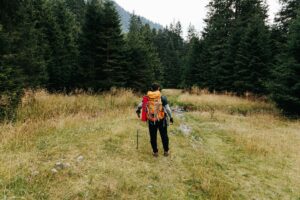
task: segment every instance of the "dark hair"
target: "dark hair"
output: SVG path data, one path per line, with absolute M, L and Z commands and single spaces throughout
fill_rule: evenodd
M 161 86 L 157 83 L 153 83 L 151 87 L 152 92 L 153 91 L 157 91 L 160 87 Z

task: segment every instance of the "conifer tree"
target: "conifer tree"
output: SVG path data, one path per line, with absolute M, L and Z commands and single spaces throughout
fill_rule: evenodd
M 79 86 L 86 89 L 101 90 L 101 80 L 103 77 L 103 69 L 101 55 L 102 49 L 105 43 L 104 39 L 103 20 L 103 8 L 98 0 L 92 0 L 88 1 L 86 11 L 84 24 L 82 28 L 82 33 L 80 36 L 80 60 L 79 79 L 78 77 L 79 82 Z
M 21 99 L 22 93 L 23 83 L 21 71 L 19 66 L 13 64 L 13 60 L 14 60 L 16 55 L 11 51 L 12 41 L 13 40 L 10 34 L 5 31 L 3 27 L 0 22 L 0 120 L 7 119 L 13 119 L 15 115 L 15 111 Z
M 275 19 L 275 22 L 278 22 L 272 26 L 271 35 L 273 64 L 274 63 L 276 64 L 278 56 L 280 55 L 282 50 L 284 49 L 287 42 L 287 38 L 289 30 L 290 24 L 297 16 L 297 10 L 300 9 L 300 1 L 298 0 L 280 0 L 282 7 Z
M 287 46 L 282 53 L 279 58 L 279 62 L 273 71 L 272 75 L 273 75 L 268 87 L 271 93 L 271 97 L 276 103 L 286 114 L 293 115 L 300 115 L 300 16 L 299 13 L 297 18 L 292 21 L 289 27 L 289 33 L 287 39 Z
M 23 88 L 30 88 L 34 89 L 38 87 L 42 87 L 46 84 L 47 76 L 45 55 L 46 45 L 45 36 L 43 35 L 44 12 L 44 0 L 33 0 L 13 1 L 1 1 L 0 11 L 1 15 L 0 17 L 1 31 L 1 48 L 0 53 L 1 59 L 0 63 L 1 69 L 0 87 L 1 99 L 2 104 L 0 113 L 1 117 L 13 118 L 14 111 L 20 100 Z
M 298 9 L 300 9 L 300 1 L 298 0 L 280 0 L 283 6 L 275 20 L 278 22 L 283 34 L 286 35 L 287 35 L 290 23 L 294 20 L 295 20 L 298 14 Z
M 234 89 L 238 94 L 242 94 L 248 91 L 258 94 L 262 94 L 265 93 L 265 84 L 268 78 L 269 72 L 269 67 L 271 55 L 270 46 L 270 39 L 269 30 L 266 25 L 267 15 L 267 10 L 265 5 L 262 1 L 258 0 L 243 0 L 240 4 L 239 12 L 237 15 L 236 24 L 237 22 L 238 26 L 235 30 L 240 36 L 239 41 L 237 46 L 230 47 L 236 49 L 234 57 L 233 55 L 230 56 L 235 58 L 234 73 L 233 79 L 234 81 L 233 85 Z
M 228 79 L 233 72 L 231 68 L 233 64 L 228 62 L 229 42 L 229 37 L 232 26 L 233 13 L 232 8 L 232 1 L 224 0 L 212 0 L 209 5 L 209 12 L 208 17 L 206 20 L 207 26 L 204 31 L 203 35 L 205 47 L 208 57 L 204 60 L 208 63 L 203 64 L 208 66 L 209 79 L 206 79 L 207 83 L 203 83 L 211 90 L 217 90 L 221 91 L 230 89 L 231 86 L 230 81 L 232 79 Z
M 155 42 L 158 50 L 160 59 L 163 66 L 163 83 L 165 87 L 172 88 L 177 88 L 181 85 L 183 77 L 183 72 L 185 48 L 183 39 L 181 36 L 182 32 L 182 28 L 180 22 L 172 24 L 163 31 L 159 33 L 157 37 L 160 38 Z
M 151 85 L 153 81 L 156 81 L 155 75 L 155 71 L 153 67 L 156 65 L 157 59 L 155 57 L 155 53 L 152 48 L 147 45 L 147 42 L 143 33 L 144 26 L 142 23 L 140 18 L 133 14 L 131 18 L 129 32 L 127 36 L 126 40 L 128 55 L 128 60 L 129 64 L 128 69 L 128 79 L 127 86 L 136 90 L 140 91 L 144 91 L 148 90 Z
M 20 7 L 21 1 L 17 0 L 13 0 L 5 1 L 1 0 L 3 1 L 0 1 L 0 21 L 3 27 L 4 28 L 5 28 L 7 32 L 14 30 L 18 21 L 17 18 L 17 13 Z
M 104 41 L 103 46 L 99 51 L 101 53 L 100 58 L 102 61 L 103 66 L 102 81 L 102 88 L 106 90 L 113 86 L 121 87 L 125 86 L 126 80 L 125 67 L 126 69 L 125 54 L 125 42 L 122 34 L 119 16 L 114 6 L 113 2 L 109 1 L 105 1 L 103 11 L 103 36 L 102 40 Z
M 149 58 L 148 58 L 150 62 L 149 61 L 149 66 L 152 70 L 154 75 L 155 82 L 163 83 L 162 82 L 162 73 L 163 73 L 162 69 L 162 65 L 156 48 L 154 43 L 154 39 L 156 36 L 155 32 L 150 28 L 149 24 L 144 24 L 146 25 L 142 26 L 142 35 L 143 39 L 145 42 L 145 46 L 147 49 Z
M 83 25 L 85 17 L 86 5 L 86 1 L 84 0 L 65 0 L 67 6 L 70 10 L 76 17 L 76 22 L 80 24 L 81 25 Z
M 50 47 L 49 54 L 48 66 L 47 67 L 49 79 L 47 87 L 50 91 L 60 91 L 69 90 L 73 88 L 76 84 L 76 76 L 78 61 L 78 49 L 77 38 L 79 33 L 79 29 L 76 23 L 76 19 L 74 15 L 66 6 L 65 2 L 61 0 L 55 0 L 47 3 L 50 10 L 51 15 L 48 19 L 47 39 L 48 39 Z
M 18 32 L 16 40 L 14 47 L 16 52 L 18 55 L 15 61 L 17 65 L 22 66 L 22 71 L 24 75 L 25 84 L 24 86 L 32 89 L 45 86 L 48 80 L 46 60 L 46 53 L 48 49 L 48 43 L 46 39 L 45 30 L 45 23 L 46 17 L 48 13 L 45 5 L 44 0 L 25 0 L 20 4 L 20 8 L 17 13 L 19 23 L 16 27 L 16 31 Z
M 189 47 L 186 60 L 187 63 L 186 64 L 184 72 L 184 76 L 183 85 L 186 87 L 199 86 L 199 79 L 202 75 L 201 73 L 200 75 L 201 62 L 199 59 L 201 55 L 202 51 L 200 41 L 197 37 L 193 37 L 189 39 Z

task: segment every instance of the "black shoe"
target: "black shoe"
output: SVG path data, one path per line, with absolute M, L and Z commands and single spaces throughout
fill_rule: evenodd
M 165 157 L 168 157 L 169 156 L 169 152 L 165 151 L 164 154 Z
M 159 156 L 158 152 L 154 152 L 153 155 L 154 157 L 158 157 Z

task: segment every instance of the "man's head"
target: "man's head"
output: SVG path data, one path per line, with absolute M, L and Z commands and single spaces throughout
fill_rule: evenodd
M 153 83 L 151 87 L 151 90 L 154 91 L 160 90 L 160 85 L 157 83 Z

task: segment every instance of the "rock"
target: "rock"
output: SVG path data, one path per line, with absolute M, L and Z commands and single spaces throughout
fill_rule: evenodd
M 55 165 L 55 169 L 58 170 L 63 170 L 63 169 L 71 167 L 71 164 L 69 163 L 57 162 Z
M 55 168 L 58 170 L 60 170 L 64 169 L 64 164 L 62 162 L 58 162 L 55 164 Z
M 184 115 L 186 111 L 185 112 L 184 108 L 177 106 L 173 107 L 171 109 L 174 114 L 174 116 L 179 117 L 177 118 L 183 119 L 185 115 Z
M 64 165 L 64 168 L 70 168 L 71 166 L 71 164 L 69 163 L 64 163 L 63 167 Z
M 181 124 L 179 128 L 182 133 L 187 136 L 188 135 L 190 134 L 191 130 L 192 129 L 188 126 L 184 124 Z
M 54 174 L 58 173 L 58 170 L 54 168 L 50 170 L 52 171 L 51 172 Z
M 34 176 L 37 176 L 39 173 L 40 172 L 36 170 L 31 173 L 33 177 Z
M 82 162 L 84 159 L 84 157 L 82 156 L 78 156 L 77 158 L 77 162 Z

